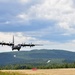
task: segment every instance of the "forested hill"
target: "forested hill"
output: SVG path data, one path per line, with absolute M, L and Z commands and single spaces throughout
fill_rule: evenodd
M 58 63 L 69 62 L 70 63 L 75 61 L 75 52 L 73 52 L 62 50 L 49 50 L 44 49 L 40 50 L 36 50 L 26 51 L 21 51 L 17 52 L 19 51 L 15 52 L 16 51 L 12 52 L 13 51 L 9 52 L 0 53 L 0 65 L 13 64 L 15 64 L 18 63 L 16 64 L 20 63 L 18 64 L 27 63 L 45 63 L 49 60 L 51 60 L 51 63 Z

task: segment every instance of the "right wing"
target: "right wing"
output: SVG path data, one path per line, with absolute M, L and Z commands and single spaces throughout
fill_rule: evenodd
M 4 45 L 11 46 L 15 44 L 11 43 L 0 42 L 0 46 L 1 44 L 2 46 Z

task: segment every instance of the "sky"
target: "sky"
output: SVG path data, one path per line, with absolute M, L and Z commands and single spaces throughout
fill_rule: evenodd
M 61 49 L 75 52 L 75 0 L 0 0 L 0 42 L 12 42 L 12 37 L 14 34 L 15 38 L 15 43 L 30 43 L 39 44 L 43 44 L 43 46 L 30 48 L 28 47 L 20 49 L 22 50 L 20 51 L 25 50 L 23 51 L 34 49 Z M 11 51 L 11 47 L 5 46 L 0 46 L 0 52 L 4 52 Z

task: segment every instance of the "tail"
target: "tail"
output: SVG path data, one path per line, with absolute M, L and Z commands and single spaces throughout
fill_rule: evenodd
M 14 43 L 14 35 L 13 37 L 13 45 Z
M 14 49 L 14 37 L 13 35 L 12 44 L 13 42 L 12 49 L 13 51 Z

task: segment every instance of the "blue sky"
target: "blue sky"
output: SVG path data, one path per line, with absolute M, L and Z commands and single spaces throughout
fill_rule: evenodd
M 0 0 L 0 41 L 4 41 L 3 40 L 6 42 L 12 41 L 12 37 L 14 34 L 15 38 L 15 42 L 18 43 L 26 42 L 29 43 L 34 42 L 32 43 L 37 43 L 39 44 L 40 43 L 45 45 L 42 47 L 35 47 L 31 49 L 42 49 L 46 48 L 51 49 L 63 49 L 73 51 L 75 51 L 75 1 L 73 0 L 36 0 L 38 1 L 34 0 L 10 0 L 12 1 L 8 0 Z M 11 48 L 4 46 L 6 47 L 1 47 L 0 45 L 0 50 L 1 50 L 0 52 L 11 51 Z M 22 50 L 32 50 L 29 48 L 22 48 Z

